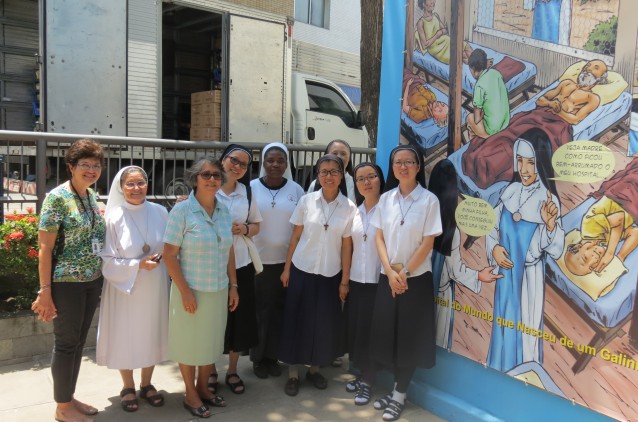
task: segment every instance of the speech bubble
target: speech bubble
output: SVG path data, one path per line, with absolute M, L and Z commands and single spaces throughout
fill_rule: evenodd
M 558 148 L 552 157 L 552 164 L 555 174 L 555 180 L 577 183 L 591 183 L 603 180 L 613 172 L 615 164 L 615 158 L 612 151 L 606 146 L 594 141 L 584 140 L 570 142 Z
M 457 207 L 455 214 L 457 225 L 460 230 L 470 236 L 480 237 L 489 233 L 494 227 L 496 223 L 496 215 L 494 210 L 490 204 L 484 200 L 463 195 L 464 199 Z

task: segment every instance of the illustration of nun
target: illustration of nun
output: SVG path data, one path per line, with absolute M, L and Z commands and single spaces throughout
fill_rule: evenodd
M 467 267 L 463 261 L 460 253 L 461 235 L 456 224 L 455 212 L 458 204 L 459 194 L 456 171 L 451 161 L 444 159 L 436 164 L 431 172 L 429 189 L 439 199 L 443 233 L 435 239 L 432 254 L 432 263 L 435 294 L 439 299 L 436 309 L 436 345 L 449 349 L 452 345 L 454 310 L 450 307 L 455 298 L 456 284 L 460 284 L 475 293 L 480 293 L 482 282 L 492 282 L 503 277 L 503 275 L 492 273 L 496 266 L 487 267 L 479 271 Z
M 486 250 L 490 265 L 497 265 L 498 273 L 505 276 L 496 282 L 492 330 L 487 360 L 489 366 L 504 373 L 523 362 L 534 361 L 542 364 L 542 339 L 519 331 L 519 322 L 533 330 L 543 330 L 543 320 L 545 265 L 545 253 L 558 260 L 562 252 L 564 244 L 564 233 L 560 220 L 560 205 L 556 188 L 553 180 L 554 174 L 551 164 L 551 146 L 547 133 L 535 128 L 524 133 L 514 144 L 514 178 L 504 191 L 495 209 L 497 225 L 486 237 Z M 498 317 L 513 322 L 515 328 L 505 327 L 496 323 Z

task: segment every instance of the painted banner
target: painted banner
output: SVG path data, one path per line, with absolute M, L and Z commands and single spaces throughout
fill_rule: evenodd
M 404 68 L 401 109 L 401 142 L 415 144 L 423 151 L 429 176 L 428 188 L 439 197 L 445 230 L 432 258 L 437 297 L 437 344 L 442 347 L 596 411 L 621 420 L 638 420 L 638 311 L 634 312 L 638 279 L 638 171 L 638 120 L 636 73 L 638 23 L 628 7 L 634 0 L 465 0 L 457 16 L 451 16 L 452 0 L 407 0 L 406 57 Z M 451 104 L 450 83 L 461 72 L 462 95 L 457 104 Z M 460 52 L 455 47 L 452 20 L 462 15 Z M 459 125 L 463 139 L 450 139 L 448 123 Z M 451 109 L 461 108 L 461 121 L 451 123 Z M 451 68 L 451 57 L 457 56 L 458 67 Z

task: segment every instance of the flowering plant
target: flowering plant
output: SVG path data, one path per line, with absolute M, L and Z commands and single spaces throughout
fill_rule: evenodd
M 2 290 L 12 294 L 18 309 L 29 308 L 34 298 L 39 285 L 38 264 L 38 217 L 34 213 L 32 208 L 27 208 L 27 214 L 20 214 L 14 213 L 6 215 L 4 224 L 0 224 L 0 274 L 2 278 Z

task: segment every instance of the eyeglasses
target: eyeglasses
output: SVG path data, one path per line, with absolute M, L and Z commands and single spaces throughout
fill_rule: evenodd
M 341 171 L 336 169 L 331 169 L 333 170 L 322 170 L 318 173 L 320 177 L 327 177 L 328 175 L 333 176 L 337 176 L 341 174 Z
M 217 181 L 222 180 L 222 173 L 218 172 L 202 172 L 204 173 L 199 173 L 198 175 L 205 180 L 209 180 L 212 178 Z
M 247 169 L 249 164 L 250 163 L 243 162 L 240 160 L 232 156 L 228 156 L 227 158 L 229 158 L 233 166 L 238 166 L 242 169 Z
M 378 176 L 377 174 L 371 174 L 367 176 L 358 177 L 354 180 L 358 183 L 365 183 L 365 181 L 373 182 Z
M 90 170 L 97 171 L 101 171 L 102 167 L 101 165 L 91 165 L 87 163 L 79 163 L 75 166 L 83 170 L 87 171 Z
M 137 188 L 142 189 L 146 187 L 147 186 L 147 182 L 145 181 L 140 181 L 136 182 L 127 182 L 123 185 L 128 189 L 133 189 L 137 187 Z
M 410 160 L 406 160 L 404 161 L 395 161 L 393 162 L 393 166 L 398 167 L 400 167 L 399 168 L 403 166 L 408 167 L 412 167 L 418 164 L 416 161 Z

